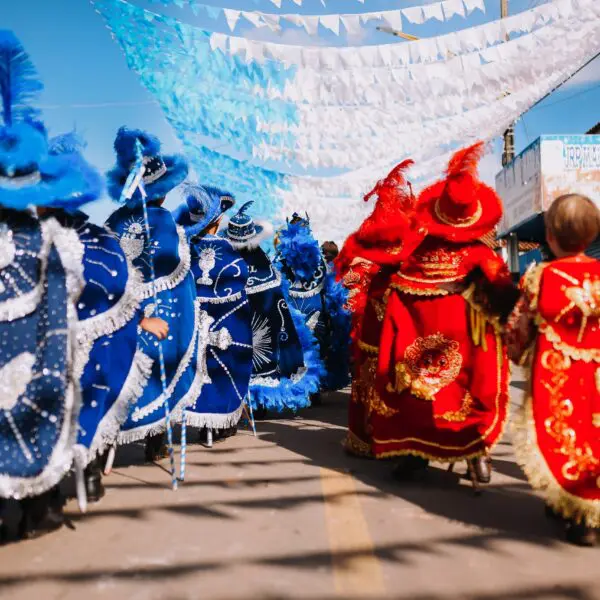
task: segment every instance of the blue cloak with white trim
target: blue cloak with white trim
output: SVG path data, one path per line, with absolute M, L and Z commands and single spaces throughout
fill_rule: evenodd
M 78 325 L 77 330 L 77 352 L 82 356 L 79 377 L 82 399 L 79 421 L 77 449 L 84 466 L 116 442 L 122 425 L 128 416 L 130 408 L 142 394 L 152 369 L 152 359 L 137 348 L 137 328 L 141 315 L 138 294 L 142 282 L 140 274 L 127 259 L 117 239 L 104 228 L 89 222 L 87 215 L 78 211 L 72 214 L 60 212 L 54 216 L 65 229 L 73 231 L 82 247 L 82 266 L 85 285 L 77 302 Z
M 143 207 L 130 208 L 125 206 L 117 210 L 107 221 L 107 226 L 118 238 L 125 254 L 141 272 L 143 280 L 138 293 L 143 316 L 160 318 L 168 322 L 169 330 L 167 339 L 161 342 L 153 335 L 138 328 L 138 349 L 153 360 L 152 372 L 141 396 L 133 407 L 119 437 L 120 443 L 127 443 L 166 430 L 164 403 L 166 398 L 173 419 L 180 419 L 183 411 L 198 398 L 206 375 L 203 371 L 206 336 L 201 330 L 206 328 L 206 316 L 195 301 L 196 295 L 194 280 L 190 268 L 190 252 L 183 228 L 176 225 L 170 212 L 162 207 L 150 204 L 148 210 L 151 241 L 147 241 Z M 159 344 L 162 344 L 166 375 L 166 393 L 163 393 L 160 370 Z M 155 279 L 151 276 L 151 259 L 154 265 Z M 154 299 L 154 288 L 158 298 L 158 305 Z
M 75 278 L 67 278 L 71 265 L 66 265 L 53 243 L 54 222 L 41 226 L 29 213 L 0 209 L 0 497 L 17 499 L 41 494 L 58 484 L 70 467 L 73 459 L 73 449 L 77 433 L 78 397 L 71 371 L 73 367 L 71 350 L 76 322 L 72 298 L 81 291 Z
M 247 398 L 252 368 L 253 349 L 252 342 L 251 311 L 245 288 L 248 277 L 248 268 L 243 258 L 224 238 L 212 235 L 191 238 L 191 259 L 198 300 L 202 309 L 209 315 L 209 337 L 206 358 L 207 378 L 199 399 L 186 413 L 188 425 L 221 429 L 235 426 L 240 418 L 244 402 Z
M 250 386 L 250 397 L 253 407 L 263 406 L 267 409 L 280 412 L 287 408 L 293 411 L 310 405 L 310 396 L 318 391 L 322 368 L 315 339 L 307 328 L 301 315 L 296 310 L 290 310 L 285 296 L 280 273 L 262 249 L 252 244 L 247 246 L 237 246 L 248 265 L 249 273 L 246 289 L 252 312 L 253 358 L 253 368 Z
M 332 391 L 341 389 L 349 384 L 350 378 L 349 371 L 351 315 L 345 307 L 347 300 L 347 293 L 341 284 L 335 280 L 335 274 L 330 270 L 318 244 L 312 234 L 307 220 L 296 223 L 289 223 L 279 234 L 277 249 L 278 266 L 289 285 L 289 300 L 292 307 L 301 312 L 307 325 L 318 341 L 321 359 L 324 363 L 325 371 L 321 381 L 321 390 Z

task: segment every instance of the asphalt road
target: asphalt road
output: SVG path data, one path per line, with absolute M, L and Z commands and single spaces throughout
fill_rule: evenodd
M 210 449 L 189 445 L 187 479 L 177 492 L 170 491 L 166 465 L 143 465 L 143 448 L 134 445 L 121 452 L 114 472 L 106 479 L 107 496 L 82 516 L 73 501 L 68 504 L 69 526 L 49 536 L 0 548 L 0 598 L 54 600 L 122 599 L 347 598 L 396 598 L 405 600 L 600 599 L 600 549 L 579 549 L 562 542 L 560 528 L 544 517 L 543 504 L 530 490 L 513 457 L 508 437 L 496 448 L 494 480 L 481 497 L 474 497 L 468 482 L 461 478 L 462 467 L 454 474 L 435 468 L 426 484 L 399 485 L 390 476 L 392 463 L 363 460 L 345 456 L 340 444 L 344 434 L 346 393 L 327 397 L 322 407 L 307 410 L 294 419 L 259 422 L 257 438 L 246 430 Z M 514 401 L 519 402 L 520 390 L 514 387 Z

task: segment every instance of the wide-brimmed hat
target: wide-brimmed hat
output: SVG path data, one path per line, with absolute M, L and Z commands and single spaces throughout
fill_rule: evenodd
M 89 172 L 74 157 L 49 154 L 47 135 L 44 126 L 37 120 L 38 112 L 28 104 L 43 88 L 32 62 L 13 32 L 0 30 L 0 94 L 2 105 L 0 135 L 0 205 L 21 211 L 30 206 L 50 206 L 61 200 L 70 206 L 85 203 L 90 187 Z
M 235 204 L 235 199 L 232 194 L 211 186 L 206 186 L 194 184 L 187 184 L 184 189 L 184 195 L 186 203 L 179 206 L 172 212 L 176 222 L 184 227 L 187 237 L 192 237 L 199 234 L 216 221 Z
M 478 178 L 477 168 L 484 151 L 483 141 L 456 152 L 450 160 L 445 179 L 439 181 L 423 191 L 419 197 L 417 212 L 419 218 L 427 229 L 428 235 L 459 243 L 463 243 L 480 239 L 494 229 L 500 220 L 503 212 L 501 200 L 494 190 Z
M 264 221 L 256 221 L 246 212 L 253 203 L 253 201 L 249 201 L 244 204 L 234 216 L 230 220 L 226 228 L 219 233 L 235 247 L 256 247 L 272 235 L 273 229 L 271 225 Z
M 131 170 L 135 167 L 138 157 L 137 153 L 138 141 L 141 148 L 145 170 L 142 180 L 148 201 L 164 198 L 169 192 L 180 184 L 186 179 L 188 172 L 188 165 L 186 160 L 183 156 L 177 155 L 161 156 L 161 143 L 157 137 L 145 131 L 121 127 L 118 132 L 114 143 L 114 147 L 117 157 L 117 163 L 107 174 L 107 187 L 109 194 L 113 200 L 119 200 Z M 140 190 L 136 189 L 128 203 L 135 204 L 142 201 L 142 196 Z

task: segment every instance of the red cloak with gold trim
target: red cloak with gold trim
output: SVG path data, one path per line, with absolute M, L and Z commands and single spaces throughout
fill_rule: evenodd
M 524 350 L 527 344 L 527 331 L 537 324 L 531 356 L 530 393 L 515 424 L 515 450 L 532 486 L 546 491 L 546 501 L 560 514 L 598 529 L 600 524 L 600 262 L 586 257 L 562 259 L 537 266 L 526 275 L 523 282 L 524 298 L 510 320 L 509 340 Z
M 485 454 L 501 437 L 507 417 L 509 398 L 509 366 L 497 316 L 491 313 L 481 292 L 484 287 L 496 287 L 499 292 L 511 285 L 509 272 L 501 258 L 483 244 L 453 244 L 433 238 L 425 241 L 392 278 L 380 342 L 378 361 L 378 385 L 379 403 L 387 409 L 372 416 L 371 425 L 373 429 L 372 452 L 378 458 L 411 454 L 442 462 L 451 462 Z

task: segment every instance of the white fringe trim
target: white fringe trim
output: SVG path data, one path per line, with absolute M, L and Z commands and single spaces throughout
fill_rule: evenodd
M 117 442 L 121 426 L 126 421 L 132 405 L 142 396 L 153 367 L 153 359 L 137 348 L 130 370 L 117 399 L 109 411 L 103 418 L 98 427 L 89 449 L 86 449 L 86 459 L 84 463 L 86 466 L 97 456 L 102 454 L 111 446 Z
M 184 228 L 177 225 L 177 231 L 179 239 L 178 254 L 179 252 L 180 262 L 173 272 L 168 275 L 163 276 L 147 283 L 143 283 L 140 288 L 140 300 L 145 300 L 162 291 L 175 288 L 183 281 L 190 269 L 191 261 L 190 249 L 186 237 Z
M 140 305 L 140 289 L 143 284 L 141 273 L 132 265 L 131 261 L 127 257 L 127 271 L 128 277 L 125 290 L 122 296 L 115 305 L 108 310 L 102 313 L 79 322 L 77 333 L 77 338 L 80 343 L 84 343 L 90 340 L 94 341 L 101 337 L 111 334 L 120 329 L 133 319 Z
M 217 304 L 224 304 L 230 302 L 236 301 L 241 299 L 244 293 L 240 291 L 235 293 L 228 296 L 223 296 L 201 297 L 197 297 L 197 299 L 200 303 Z
M 235 426 L 239 421 L 243 412 L 244 404 L 242 401 L 239 407 L 234 411 L 230 413 L 218 414 L 220 413 L 200 413 L 189 411 L 186 414 L 186 423 L 190 426 L 200 428 L 223 429 Z
M 280 286 L 282 281 L 280 272 L 276 269 L 271 262 L 271 268 L 275 279 L 264 283 L 253 286 L 246 286 L 246 291 L 247 295 L 257 294 Z M 247 279 L 251 280 L 252 276 Z

